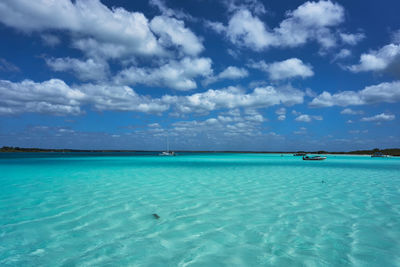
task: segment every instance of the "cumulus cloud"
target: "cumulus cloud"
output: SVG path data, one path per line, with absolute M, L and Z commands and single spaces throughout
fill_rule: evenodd
M 39 0 L 33 3 L 22 0 L 5 0 L 0 5 L 0 21 L 9 26 L 28 32 L 36 31 L 57 30 L 67 31 L 95 39 L 99 42 L 124 47 L 130 54 L 147 55 L 161 54 L 163 49 L 150 29 L 148 20 L 142 13 L 136 12 L 130 12 L 122 8 L 118 8 L 110 9 L 99 1 L 95 0 L 84 1 L 80 0 L 75 1 L 65 0 L 53 1 Z
M 230 66 L 225 69 L 225 70 L 218 74 L 218 78 L 223 79 L 235 79 L 242 78 L 248 76 L 248 72 L 246 69 L 242 68 L 234 67 L 235 66 Z
M 147 113 L 160 113 L 168 109 L 169 105 L 164 103 L 158 98 L 154 98 L 137 94 L 133 89 L 127 86 L 112 86 L 105 84 L 104 85 L 98 84 L 86 84 L 78 87 L 86 96 L 85 100 L 82 104 L 88 103 L 94 106 L 98 110 L 107 110 L 130 111 L 135 111 Z
M 0 114 L 13 114 L 29 112 L 44 113 L 48 113 L 58 115 L 67 114 L 76 115 L 82 113 L 80 106 L 80 102 L 85 98 L 85 94 L 78 90 L 71 88 L 61 80 L 53 79 L 40 83 L 36 83 L 30 80 L 25 80 L 18 83 L 9 82 L 11 81 L 0 80 L 0 95 L 2 96 L 0 99 Z
M 263 22 L 259 18 L 255 17 L 251 14 L 249 10 L 245 9 L 236 12 L 231 18 L 225 31 L 226 35 L 232 43 L 242 46 L 248 47 L 257 51 L 261 50 L 269 46 L 275 42 L 273 34 L 268 32 Z
M 374 71 L 381 71 L 386 69 L 394 62 L 399 60 L 400 56 L 400 44 L 389 44 L 376 51 L 371 51 L 368 53 L 362 54 L 360 58 L 359 64 L 348 66 L 348 69 L 353 72 Z
M 188 121 L 180 121 L 173 123 L 171 129 L 169 129 L 169 135 L 184 136 L 196 136 L 206 134 L 208 138 L 219 137 L 235 137 L 233 136 L 248 137 L 261 136 L 260 125 L 264 120 L 263 116 L 254 110 L 249 114 L 245 112 L 241 112 L 237 109 L 233 109 L 231 113 L 220 113 L 217 117 L 212 117 L 202 121 L 198 120 Z M 280 137 L 276 133 L 274 137 Z M 164 131 L 159 134 L 165 135 Z
M 395 103 L 400 101 L 400 81 L 396 81 L 392 82 L 387 82 L 376 85 L 366 87 L 362 90 L 358 91 L 345 91 L 332 94 L 325 91 L 315 98 L 312 101 L 309 105 L 312 107 L 323 107 L 340 106 L 359 105 L 363 105 L 386 102 L 387 103 Z
M 47 65 L 51 67 L 54 71 L 61 72 L 67 71 L 72 73 L 82 80 L 105 80 L 108 76 L 109 70 L 108 65 L 105 61 L 99 60 L 88 59 L 85 61 L 73 58 L 66 57 L 68 58 L 54 58 L 46 59 Z
M 351 115 L 359 115 L 365 113 L 361 110 L 353 110 L 349 108 L 347 108 L 343 109 L 340 113 L 342 114 Z
M 306 114 L 302 114 L 295 118 L 296 121 L 303 122 L 311 122 L 313 120 L 323 120 L 323 117 L 321 116 L 314 116 Z
M 281 121 L 285 120 L 286 118 L 286 110 L 284 107 L 280 108 L 274 112 L 278 115 L 278 118 L 277 119 Z
M 152 99 L 149 97 L 139 95 L 129 87 L 125 86 L 118 86 L 85 84 L 85 85 L 70 87 L 62 81 L 57 79 L 53 79 L 39 83 L 29 80 L 25 80 L 19 83 L 15 83 L 8 81 L 0 80 L 0 93 L 2 97 L 0 101 L 1 106 L 0 110 L 0 114 L 37 113 L 44 113 L 58 115 L 77 115 L 82 113 L 81 106 L 88 104 L 93 106 L 99 110 L 109 110 L 136 111 L 150 113 L 158 113 L 164 111 L 170 107 L 166 104 L 162 103 L 160 99 Z
M 151 30 L 160 36 L 159 41 L 164 47 L 168 47 L 172 45 L 176 46 L 181 47 L 184 52 L 189 55 L 196 55 L 200 53 L 204 48 L 201 42 L 195 34 L 191 31 L 185 27 L 184 22 L 171 17 L 163 16 L 157 16 L 152 19 L 150 23 Z
M 265 87 L 257 87 L 252 92 L 248 93 L 241 89 L 236 87 L 229 87 L 224 89 L 216 90 L 211 89 L 202 93 L 198 93 L 188 96 L 165 96 L 163 98 L 166 103 L 175 104 L 179 112 L 184 113 L 189 113 L 193 112 L 202 113 L 207 113 L 213 110 L 219 109 L 250 108 L 262 108 L 280 104 L 291 105 L 303 103 L 304 96 L 303 92 L 290 86 L 277 88 L 272 86 L 267 86 Z
M 332 62 L 337 61 L 337 60 L 346 58 L 350 57 L 352 53 L 351 52 L 349 49 L 341 49 L 334 57 L 332 61 Z
M 158 8 L 163 15 L 170 17 L 175 17 L 179 19 L 189 20 L 192 21 L 196 21 L 196 19 L 194 17 L 187 13 L 181 10 L 175 10 L 167 7 L 165 1 L 161 0 L 150 0 L 149 3 L 149 4 Z
M 186 57 L 179 61 L 172 60 L 168 63 L 156 68 L 148 68 L 132 67 L 122 70 L 115 78 L 116 84 L 143 84 L 151 86 L 166 86 L 173 89 L 185 91 L 197 88 L 197 84 L 194 78 L 199 76 L 206 77 L 212 73 L 211 63 L 211 59 L 207 58 L 192 58 Z
M 263 3 L 258 0 L 225 0 L 223 2 L 228 10 L 228 12 L 233 13 L 238 10 L 245 9 L 247 9 L 257 15 L 266 13 L 266 10 L 263 4 Z
M 253 68 L 259 69 L 268 73 L 270 79 L 275 80 L 290 79 L 288 78 L 299 77 L 306 78 L 314 75 L 311 65 L 303 63 L 301 59 L 295 58 L 291 58 L 286 60 L 278 62 L 274 62 L 269 64 L 264 61 L 255 62 L 251 62 L 247 65 Z
M 355 45 L 361 41 L 365 38 L 365 34 L 361 33 L 352 34 L 350 33 L 340 33 L 340 37 L 343 43 L 350 45 Z
M 330 29 L 344 22 L 344 8 L 338 4 L 328 1 L 311 2 L 307 1 L 296 9 L 286 13 L 286 18 L 281 22 L 279 26 L 271 30 L 256 16 L 254 16 L 250 10 L 244 6 L 237 8 L 226 26 L 218 22 L 212 22 L 207 24 L 212 29 L 219 33 L 223 33 L 232 43 L 258 51 L 271 47 L 294 47 L 302 45 L 309 41 L 316 41 L 324 48 L 329 48 L 335 46 L 338 38 Z M 349 42 L 362 38 L 358 35 L 344 34 L 344 38 Z
M 45 32 L 49 30 L 69 32 L 74 39 L 74 47 L 78 48 L 90 55 L 96 54 L 105 57 L 120 57 L 126 55 L 151 56 L 155 55 L 162 56 L 167 56 L 166 48 L 176 48 L 187 55 L 196 55 L 204 49 L 200 39 L 184 25 L 183 21 L 167 16 L 156 16 L 150 21 L 141 12 L 130 12 L 122 8 L 109 8 L 98 0 L 63 0 L 55 1 L 39 0 L 31 3 L 25 0 L 7 0 L 0 3 L 0 21 L 6 25 L 27 32 Z M 56 44 L 56 39 L 47 35 L 42 35 L 45 41 Z
M 207 85 L 211 83 L 217 82 L 217 81 L 225 79 L 238 79 L 246 77 L 249 75 L 248 71 L 244 68 L 239 68 L 234 66 L 230 66 L 228 67 L 217 75 L 215 76 L 211 76 L 204 80 L 204 84 Z
M 289 86 L 285 87 L 257 87 L 251 93 L 247 93 L 241 88 L 231 87 L 215 90 L 211 89 L 207 91 L 184 96 L 165 95 L 159 98 L 155 98 L 137 94 L 132 88 L 128 86 L 99 83 L 94 84 L 90 83 L 79 85 L 70 86 L 57 78 L 40 83 L 27 80 L 17 83 L 0 80 L 0 92 L 2 96 L 0 114 L 12 114 L 34 112 L 62 115 L 68 114 L 77 115 L 82 113 L 81 106 L 88 106 L 98 110 L 133 111 L 148 113 L 161 113 L 172 108 L 179 114 L 194 113 L 204 114 L 215 110 L 245 108 L 248 120 L 261 122 L 265 119 L 254 109 L 267 107 L 280 104 L 291 105 L 303 103 L 304 92 Z
M 370 117 L 365 117 L 361 119 L 361 121 L 368 122 L 378 122 L 387 121 L 391 121 L 395 119 L 395 115 L 388 114 L 383 113 Z

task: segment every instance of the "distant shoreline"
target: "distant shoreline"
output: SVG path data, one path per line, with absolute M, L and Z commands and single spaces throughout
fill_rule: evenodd
M 292 152 L 284 151 L 286 152 L 280 151 L 213 151 L 179 150 L 173 150 L 174 152 L 179 153 L 229 153 L 252 154 L 292 154 L 300 152 L 310 154 L 315 154 L 350 155 L 370 155 L 378 151 L 384 154 L 394 156 L 400 156 L 400 148 L 392 148 L 388 149 L 376 150 L 377 149 L 369 150 L 360 150 L 343 152 L 321 151 L 290 151 Z M 50 152 L 61 153 L 73 153 L 71 152 L 80 153 L 115 153 L 119 152 L 124 153 L 156 153 L 161 151 L 155 150 L 92 150 L 70 149 L 51 149 L 35 148 L 31 148 L 9 147 L 5 146 L 0 148 L 0 152 L 6 153 L 13 152 L 46 153 Z

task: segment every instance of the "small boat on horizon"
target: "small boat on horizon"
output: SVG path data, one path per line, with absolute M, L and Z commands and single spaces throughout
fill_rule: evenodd
M 380 158 L 384 157 L 382 158 L 386 157 L 389 157 L 389 155 L 386 155 L 381 152 L 376 152 L 370 156 L 373 157 L 382 157 Z
M 324 160 L 328 157 L 318 156 L 305 156 L 307 155 L 303 156 L 303 160 L 320 160 L 318 161 L 323 160 Z
M 162 156 L 175 156 L 175 152 L 171 151 L 164 151 L 158 155 Z
M 167 134 L 167 150 L 160 153 L 159 155 L 162 156 L 174 156 L 176 155 L 174 151 L 170 151 L 169 148 L 169 137 Z
M 298 152 L 294 154 L 292 155 L 294 156 L 306 156 L 306 153 L 302 152 Z

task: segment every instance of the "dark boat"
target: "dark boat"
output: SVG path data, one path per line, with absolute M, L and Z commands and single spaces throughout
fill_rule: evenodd
M 303 156 L 303 160 L 324 160 L 328 157 L 317 156 Z

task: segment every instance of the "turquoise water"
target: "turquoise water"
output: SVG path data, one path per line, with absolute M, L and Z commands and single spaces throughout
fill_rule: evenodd
M 175 157 L 142 156 L 110 154 L 106 156 L 58 154 L 4 154 L 0 156 L 0 266 L 400 266 L 400 158 L 373 158 L 362 156 L 328 156 L 326 161 L 302 161 L 300 157 L 257 154 L 188 154 Z M 153 213 L 161 217 L 155 220 Z

